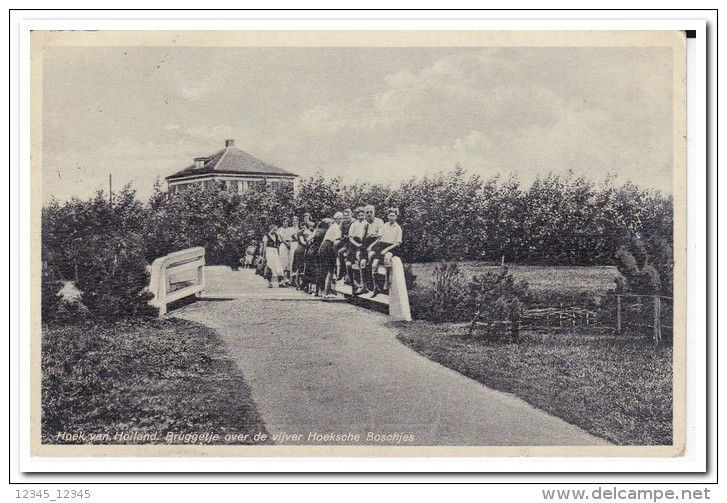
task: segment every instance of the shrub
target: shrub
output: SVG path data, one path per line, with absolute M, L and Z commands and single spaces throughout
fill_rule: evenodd
M 224 265 L 237 268 L 251 239 L 259 239 L 267 231 L 270 223 L 280 223 L 283 217 L 292 214 L 292 197 L 288 191 L 281 189 L 246 193 L 242 196 L 236 193 L 225 190 L 223 186 L 213 186 L 205 189 L 188 190 L 165 199 L 153 196 L 149 205 L 154 207 L 145 225 L 146 253 L 147 260 L 151 262 L 156 258 L 166 255 L 172 252 L 198 246 L 205 247 L 206 263 L 210 265 Z
M 155 313 L 148 303 L 152 295 L 146 290 L 150 278 L 146 269 L 144 238 L 142 231 L 147 215 L 146 209 L 135 197 L 135 192 L 126 186 L 111 202 L 100 192 L 93 198 L 87 201 L 73 199 L 63 205 L 51 202 L 42 212 L 42 258 L 45 270 L 42 280 L 44 321 L 56 321 L 80 316 L 67 303 L 61 302 L 57 295 L 60 282 L 71 281 L 81 292 L 81 303 L 97 318 L 113 318 Z
M 417 285 L 416 281 L 417 275 L 414 274 L 412 264 L 408 263 L 404 265 L 404 273 L 405 283 L 408 293 L 416 289 Z
M 410 303 L 413 317 L 436 322 L 461 321 L 467 318 L 467 311 L 465 290 L 466 282 L 457 263 L 448 262 L 439 264 L 434 269 L 432 283 L 423 289 L 414 290 L 410 295 Z
M 633 238 L 626 244 L 620 247 L 616 254 L 616 261 L 617 267 L 622 276 L 616 282 L 616 293 L 631 293 L 647 295 L 664 295 L 671 296 L 673 291 L 673 262 L 670 247 L 661 246 L 661 241 L 657 242 L 658 249 L 654 250 L 649 250 L 644 242 L 638 238 Z
M 143 244 L 139 236 L 95 236 L 87 240 L 88 261 L 79 271 L 77 286 L 82 292 L 81 301 L 93 313 L 98 317 L 111 319 L 156 314 L 156 310 L 147 304 L 153 296 L 146 288 L 151 278 L 146 268 Z
M 469 300 L 468 305 L 472 313 L 472 317 L 477 316 L 477 320 L 484 323 L 484 333 L 489 334 L 496 333 L 502 322 L 510 322 L 512 337 L 517 336 L 518 328 L 518 322 L 524 312 L 526 303 L 531 299 L 529 288 L 527 283 L 523 281 L 515 281 L 507 266 L 503 265 L 498 272 L 490 272 L 474 276 L 469 285 Z
M 59 294 L 62 284 L 58 270 L 52 263 L 43 260 L 41 275 L 41 318 L 45 321 L 54 321 L 60 318 L 59 308 L 61 300 Z

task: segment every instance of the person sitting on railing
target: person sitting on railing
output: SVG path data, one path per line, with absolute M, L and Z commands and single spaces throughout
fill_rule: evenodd
M 332 286 L 335 281 L 336 273 L 337 250 L 342 238 L 341 226 L 344 216 L 342 212 L 336 212 L 333 221 L 327 230 L 320 248 L 319 255 L 321 267 L 319 272 L 324 278 L 323 298 L 327 298 L 332 296 Z
M 273 288 L 272 278 L 276 276 L 278 285 L 281 289 L 286 286 L 284 282 L 284 273 L 283 268 L 280 262 L 279 249 L 281 243 L 279 235 L 277 232 L 278 228 L 274 223 L 269 227 L 269 231 L 263 238 L 265 257 L 267 268 L 266 272 L 269 283 L 269 288 Z
M 363 239 L 366 234 L 368 225 L 365 219 L 364 207 L 358 207 L 355 211 L 356 220 L 353 221 L 349 227 L 347 249 L 345 260 L 346 276 L 346 284 L 350 285 L 355 292 L 363 283 L 359 268 L 359 273 L 358 282 L 354 277 L 353 265 L 361 263 L 361 252 L 363 243 Z
M 364 207 L 366 226 L 366 232 L 362 241 L 361 260 L 359 265 L 361 273 L 361 278 L 362 284 L 360 289 L 356 291 L 356 295 L 360 295 L 370 291 L 367 284 L 372 275 L 366 273 L 367 267 L 370 263 L 373 257 L 372 246 L 379 238 L 379 228 L 384 224 L 383 220 L 375 216 L 375 207 L 372 205 L 367 205 Z M 371 290 L 375 286 L 371 284 Z
M 387 217 L 388 221 L 379 228 L 379 235 L 377 241 L 373 243 L 370 248 L 373 253 L 371 266 L 372 280 L 374 287 L 373 298 L 382 291 L 388 293 L 391 276 L 391 260 L 393 257 L 393 252 L 402 244 L 402 228 L 397 222 L 399 212 L 397 208 L 392 207 L 387 210 Z M 376 279 L 379 264 L 382 259 L 386 270 L 384 281 L 383 289 L 378 289 L 378 283 Z

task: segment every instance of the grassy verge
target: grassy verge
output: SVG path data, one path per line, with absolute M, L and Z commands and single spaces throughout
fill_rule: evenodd
M 215 332 L 203 326 L 181 320 L 150 319 L 104 325 L 87 323 L 43 328 L 42 367 L 42 443 L 76 444 L 256 444 L 255 435 L 265 431 L 242 375 L 232 361 L 227 358 L 223 343 Z
M 527 282 L 534 293 L 547 296 L 555 294 L 566 296 L 586 294 L 595 295 L 603 295 L 610 289 L 614 289 L 614 279 L 620 275 L 616 268 L 611 266 L 534 266 L 510 265 L 509 270 L 517 280 L 523 280 Z M 469 261 L 457 262 L 463 274 L 468 280 L 474 275 L 497 271 L 500 266 L 481 262 Z M 423 286 L 433 282 L 433 271 L 438 263 L 417 263 L 412 265 L 412 272 L 417 275 L 417 283 Z
M 582 333 L 522 334 L 518 342 L 494 339 L 485 340 L 468 337 L 466 328 L 422 322 L 413 322 L 398 337 L 405 344 L 428 358 L 478 381 L 491 388 L 516 395 L 529 403 L 589 432 L 619 445 L 672 445 L 672 348 L 667 343 L 655 348 L 651 339 Z

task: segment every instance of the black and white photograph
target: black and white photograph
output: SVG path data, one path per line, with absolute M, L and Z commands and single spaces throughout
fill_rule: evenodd
M 679 457 L 685 449 L 686 245 L 686 33 L 682 31 L 40 31 L 30 34 L 32 229 L 32 373 L 30 437 L 33 456 L 244 456 L 379 457 L 446 456 Z

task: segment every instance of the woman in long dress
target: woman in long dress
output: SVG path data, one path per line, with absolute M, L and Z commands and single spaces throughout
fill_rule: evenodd
M 305 272 L 304 274 L 306 282 L 309 286 L 309 293 L 313 293 L 318 296 L 322 293 L 323 287 L 321 277 L 321 266 L 319 258 L 319 250 L 332 219 L 323 219 L 315 229 L 306 253 L 305 262 Z
M 305 255 L 311 238 L 313 234 L 313 230 L 309 228 L 307 224 L 302 224 L 300 230 L 295 236 L 297 244 L 295 248 L 292 267 L 291 269 L 293 274 L 294 282 L 295 286 L 300 290 L 304 289 L 305 284 L 304 277 Z
M 273 288 L 272 278 L 276 276 L 278 285 L 281 288 L 286 286 L 283 281 L 284 272 L 279 257 L 280 238 L 277 232 L 277 225 L 272 224 L 268 233 L 263 238 L 268 277 L 269 284 L 269 288 Z
M 284 269 L 288 270 L 289 278 L 289 284 L 296 284 L 297 271 L 294 267 L 295 263 L 295 256 L 299 243 L 297 238 L 300 231 L 300 224 L 297 216 L 292 216 L 292 229 L 289 242 L 289 254 L 287 267 L 283 263 Z
M 277 232 L 280 239 L 279 254 L 280 263 L 283 269 L 284 281 L 286 285 L 290 285 L 291 272 L 290 268 L 292 261 L 291 245 L 293 241 L 294 228 L 290 226 L 290 221 L 287 216 L 282 219 L 282 225 Z

